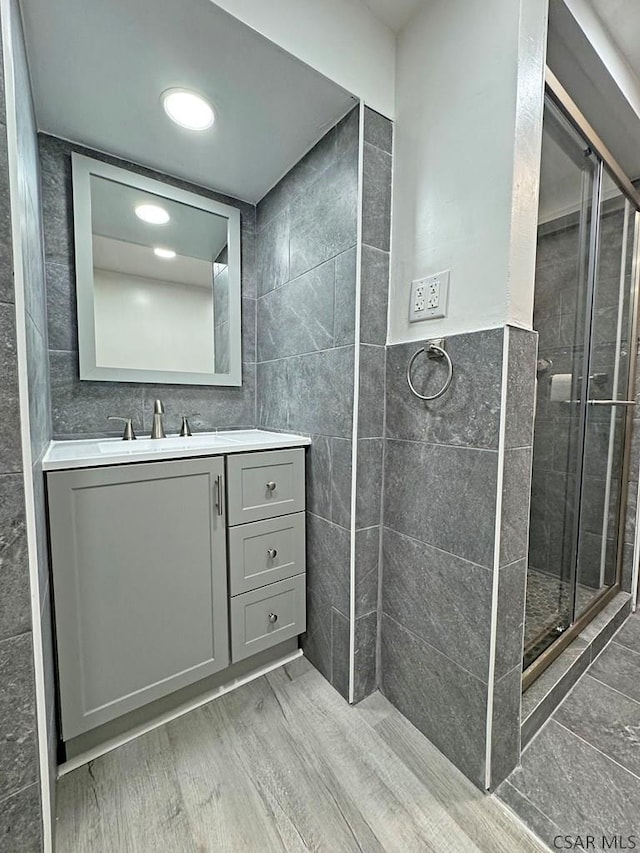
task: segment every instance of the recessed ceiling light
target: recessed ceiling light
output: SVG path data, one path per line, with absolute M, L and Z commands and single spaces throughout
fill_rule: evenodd
M 161 224 L 166 224 L 170 218 L 169 213 L 159 205 L 144 203 L 136 206 L 135 211 L 136 216 L 147 223 L 160 225 Z
M 153 251 L 156 256 L 163 259 L 172 259 L 176 257 L 176 252 L 173 250 L 159 247 L 155 247 Z
M 173 88 L 165 91 L 162 95 L 162 101 L 166 113 L 174 122 L 187 129 L 198 131 L 206 130 L 213 125 L 215 118 L 214 112 L 210 104 L 202 97 L 193 91 L 177 88 Z

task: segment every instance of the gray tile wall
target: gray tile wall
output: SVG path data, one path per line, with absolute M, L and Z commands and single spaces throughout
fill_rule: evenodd
M 357 246 L 359 115 L 355 108 L 259 203 L 257 211 L 257 247 L 259 266 L 257 313 L 257 389 L 258 425 L 309 433 L 313 438 L 308 460 L 308 629 L 303 645 L 307 656 L 346 698 L 349 693 L 351 503 L 352 480 L 354 373 L 356 346 L 359 358 L 359 393 L 357 447 L 357 489 L 355 526 L 356 598 L 354 699 L 359 701 L 376 687 L 380 527 L 383 458 L 385 357 L 389 265 L 392 123 L 367 108 L 364 114 L 362 244 Z M 357 252 L 361 252 L 361 293 L 359 337 L 356 341 Z
M 114 434 L 114 428 L 106 419 L 109 414 L 132 416 L 135 428 L 141 433 L 150 431 L 154 400 L 160 396 L 165 404 L 167 430 L 176 431 L 180 428 L 180 415 L 191 414 L 191 425 L 200 430 L 238 426 L 255 427 L 255 308 L 256 286 L 255 257 L 255 207 L 245 203 L 123 161 L 66 142 L 50 136 L 40 135 L 39 142 L 42 182 L 53 432 L 56 438 Z M 242 273 L 243 383 L 239 388 L 175 385 L 79 381 L 76 316 L 71 164 L 72 150 L 236 207 L 241 215 Z
M 412 396 L 406 382 L 406 365 L 418 346 L 414 343 L 391 346 L 387 352 L 383 554 L 382 571 L 381 676 L 383 693 L 430 739 L 480 787 L 485 785 L 486 724 L 489 695 L 494 566 L 504 330 L 496 329 L 449 337 L 446 345 L 455 369 L 450 391 L 436 401 L 425 403 Z M 497 607 L 497 643 L 494 673 L 494 737 L 492 743 L 492 787 L 512 769 L 519 755 L 520 691 L 536 347 L 534 334 L 509 328 L 509 367 L 505 415 L 507 419 Z M 428 395 L 442 384 L 445 365 L 425 359 L 416 362 L 413 381 Z
M 3 211 L 0 217 L 0 394 L 2 398 L 2 422 L 0 433 L 0 641 L 0 848 L 8 850 L 36 851 L 42 848 L 42 825 L 37 744 L 33 640 L 30 601 L 29 556 L 25 525 L 25 501 L 18 393 L 18 369 L 16 345 L 16 312 L 14 300 L 13 259 L 5 114 L 3 109 L 0 131 L 0 181 L 3 187 Z M 55 774 L 55 702 L 51 625 L 51 610 L 48 581 L 45 504 L 41 460 L 51 434 L 43 248 L 37 139 L 18 3 L 12 3 L 11 20 L 2 19 L 3 39 L 11 39 L 14 69 L 19 181 L 10 188 L 21 212 L 21 240 L 18 249 L 22 254 L 26 336 L 26 369 L 31 437 L 30 474 L 33 480 L 37 537 L 37 561 L 40 579 L 40 626 L 44 647 L 46 713 L 49 737 L 51 775 Z
M 381 557 L 381 523 L 385 443 L 384 438 L 385 408 L 387 308 L 388 304 L 391 190 L 392 186 L 392 122 L 366 107 L 364 112 L 363 189 L 359 345 L 360 358 L 355 541 L 355 595 L 356 599 L 354 699 L 357 703 L 377 687 L 378 634 L 380 614 L 378 605 Z
M 351 448 L 353 424 L 358 177 L 358 109 L 354 110 L 334 128 L 285 176 L 257 206 L 256 242 L 258 263 L 257 310 L 257 422 L 260 427 L 301 432 L 313 436 L 308 455 L 307 536 L 308 628 L 302 644 L 307 656 L 344 696 L 348 696 L 349 662 Z

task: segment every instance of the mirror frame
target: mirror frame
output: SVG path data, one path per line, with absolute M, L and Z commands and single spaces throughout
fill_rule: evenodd
M 73 152 L 72 159 L 73 208 L 75 250 L 79 362 L 80 380 L 224 386 L 242 386 L 241 290 L 240 211 L 234 207 L 141 175 Z M 229 274 L 229 373 L 196 373 L 103 367 L 96 365 L 91 199 L 90 176 L 100 177 L 122 184 L 226 218 Z

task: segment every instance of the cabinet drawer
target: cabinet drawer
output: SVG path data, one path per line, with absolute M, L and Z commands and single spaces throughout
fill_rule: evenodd
M 232 598 L 230 603 L 231 611 L 231 632 L 232 660 L 236 662 L 304 632 L 306 627 L 305 575 L 302 574 Z
M 246 592 L 305 572 L 305 512 L 233 527 L 229 531 L 229 547 L 230 591 L 232 596 Z
M 228 457 L 228 524 L 235 525 L 302 511 L 305 507 L 304 468 L 304 449 L 292 449 L 233 455 Z

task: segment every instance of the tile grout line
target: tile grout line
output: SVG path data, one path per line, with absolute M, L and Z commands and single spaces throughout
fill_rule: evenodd
M 640 782 L 640 776 L 635 773 L 599 748 L 553 717 L 552 721 L 571 736 L 575 738 L 586 746 L 591 749 Z
M 497 650 L 498 606 L 502 521 L 502 513 L 506 432 L 506 416 L 509 358 L 510 328 L 505 324 L 503 332 L 502 372 L 501 383 L 501 406 L 498 451 L 498 465 L 496 485 L 496 493 L 492 590 L 491 618 L 487 696 L 486 730 L 485 739 L 485 786 L 487 790 L 491 787 L 491 768 L 493 737 L 494 695 L 494 685 Z
M 585 675 L 595 681 L 599 684 L 615 693 L 620 696 L 640 706 L 640 700 L 636 699 L 633 697 L 616 688 L 592 674 L 587 671 Z

